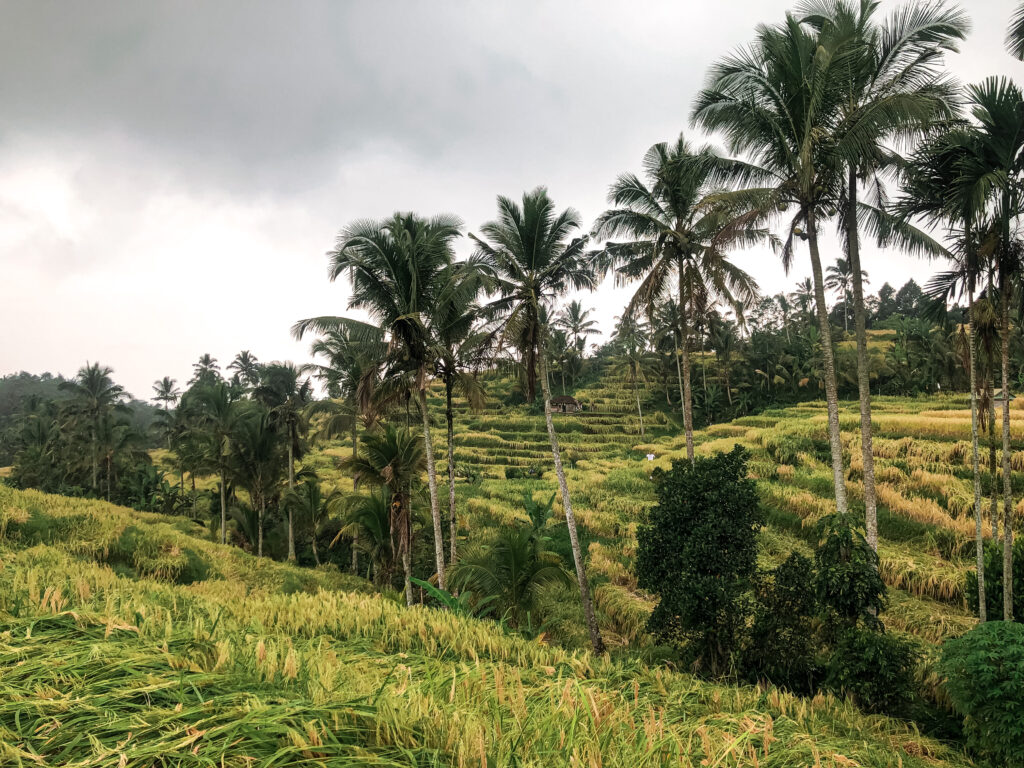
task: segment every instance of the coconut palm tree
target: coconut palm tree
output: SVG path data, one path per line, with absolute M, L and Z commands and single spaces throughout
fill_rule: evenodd
M 248 350 L 241 350 L 227 367 L 227 370 L 232 371 L 234 375 L 233 377 L 243 388 L 250 389 L 256 387 L 260 381 L 261 366 L 257 358 Z
M 589 336 L 600 335 L 596 320 L 589 319 L 593 309 L 584 309 L 580 301 L 574 300 L 568 303 L 556 317 L 552 323 L 552 327 L 561 329 L 572 339 L 572 343 L 578 353 L 582 354 L 585 350 L 586 341 Z
M 969 130 L 969 143 L 957 157 L 955 187 L 946 194 L 970 200 L 977 210 L 986 210 L 995 226 L 996 236 L 991 242 L 1001 316 L 1002 417 L 1004 518 L 1004 621 L 1012 621 L 1012 530 L 1013 504 L 1010 457 L 1011 452 L 1009 379 L 1010 309 L 1014 284 L 1019 278 L 1024 247 L 1015 232 L 1018 219 L 1024 209 L 1024 92 L 1008 79 L 992 77 L 968 88 L 968 105 L 974 124 Z
M 87 433 L 90 447 L 91 475 L 91 489 L 94 494 L 98 493 L 98 476 L 100 456 L 100 447 L 99 442 L 101 423 L 115 413 L 128 413 L 128 406 L 124 403 L 128 396 L 123 387 L 114 383 L 111 377 L 113 370 L 98 363 L 88 363 L 81 367 L 73 379 L 60 382 L 59 388 L 71 397 L 66 409 L 73 422 L 83 425 Z
M 434 374 L 443 382 L 445 390 L 445 403 L 450 558 L 449 562 L 454 563 L 457 556 L 457 523 L 455 481 L 453 396 L 457 393 L 463 396 L 471 409 L 475 411 L 483 410 L 486 400 L 484 389 L 477 375 L 480 368 L 489 361 L 496 339 L 495 328 L 486 326 L 478 327 L 481 311 L 478 299 L 487 277 L 476 261 L 455 263 L 448 269 L 445 284 L 431 313 L 430 324 L 437 350 Z
M 202 354 L 197 362 L 193 364 L 193 377 L 188 381 L 189 386 L 207 387 L 215 384 L 222 379 L 217 361 L 218 360 L 207 353 Z
M 853 278 L 849 260 L 839 257 L 834 265 L 830 265 L 826 270 L 825 287 L 836 292 L 841 298 L 843 306 L 844 332 L 849 332 L 849 318 L 851 306 L 851 289 Z M 861 275 L 862 286 L 869 284 L 867 273 L 862 270 Z
M 290 489 L 285 497 L 284 504 L 289 511 L 289 520 L 294 515 L 309 522 L 311 529 L 311 550 L 316 566 L 321 565 L 317 542 L 317 537 L 325 522 L 337 513 L 344 501 L 342 494 L 336 489 L 324 494 L 319 481 L 316 477 L 310 477 L 296 487 Z
M 977 568 L 979 597 L 979 617 L 983 622 L 987 618 L 984 604 L 984 549 L 978 433 L 979 429 L 975 318 L 975 293 L 979 278 L 985 271 L 981 243 L 988 240 L 977 209 L 964 186 L 958 186 L 961 158 L 973 146 L 974 138 L 966 127 L 958 127 L 935 137 L 920 147 L 903 172 L 903 195 L 897 207 L 904 217 L 921 216 L 933 223 L 946 225 L 956 246 L 949 254 L 955 259 L 954 269 L 933 279 L 929 285 L 929 294 L 940 302 L 954 297 L 958 291 L 968 297 L 968 328 L 967 339 L 970 392 L 972 459 Z
M 418 483 L 425 464 L 425 444 L 413 437 L 409 429 L 389 425 L 365 434 L 357 457 L 344 460 L 342 466 L 350 469 L 360 482 L 369 482 L 374 485 L 386 486 L 389 494 L 390 530 L 392 549 L 402 560 L 405 579 L 406 604 L 411 606 L 413 601 L 411 551 L 412 519 L 412 490 Z
M 257 405 L 247 409 L 235 424 L 232 435 L 229 459 L 232 475 L 237 478 L 249 493 L 252 506 L 257 515 L 257 557 L 263 557 L 264 529 L 267 501 L 280 475 L 280 439 L 272 414 Z M 293 560 L 293 547 L 290 555 Z
M 758 294 L 755 279 L 731 262 L 726 249 L 770 239 L 760 223 L 763 218 L 759 210 L 715 202 L 722 190 L 717 181 L 732 170 L 710 147 L 692 148 L 681 134 L 673 144 L 659 143 L 649 149 L 643 160 L 646 182 L 634 174 L 622 174 L 609 190 L 608 201 L 613 207 L 601 214 L 592 229 L 596 238 L 625 238 L 620 242 L 608 242 L 596 257 L 603 268 L 615 268 L 616 282 L 624 284 L 642 280 L 626 309 L 627 314 L 642 310 L 651 317 L 659 301 L 674 293 L 680 312 L 681 397 L 688 458 L 693 461 L 693 433 L 690 350 L 692 330 L 715 302 L 721 300 L 735 306 L 751 301 Z
M 846 246 L 847 259 L 837 260 L 838 275 L 830 275 L 833 285 L 843 289 L 844 329 L 847 333 L 852 298 L 857 348 L 858 385 L 861 417 L 861 439 L 867 540 L 877 551 L 877 527 L 871 428 L 870 381 L 863 285 L 867 278 L 860 259 L 860 228 L 865 219 L 883 244 L 896 244 L 908 250 L 933 255 L 941 255 L 943 248 L 905 223 L 893 223 L 876 208 L 859 202 L 859 186 L 866 182 L 877 203 L 884 203 L 883 187 L 878 175 L 898 162 L 887 146 L 894 140 L 909 138 L 952 116 L 956 112 L 957 85 L 944 74 L 943 55 L 954 51 L 970 29 L 967 16 L 958 9 L 924 3 L 898 10 L 882 23 L 874 18 L 879 4 L 871 0 L 807 0 L 800 9 L 819 34 L 841 41 L 843 65 L 834 70 L 840 93 L 832 127 L 837 163 L 846 170 L 846 187 L 840 195 L 839 227 Z
M 421 415 L 434 531 L 435 555 L 439 587 L 445 588 L 445 561 L 436 472 L 427 401 L 428 376 L 439 354 L 430 329 L 430 315 L 447 284 L 448 271 L 453 262 L 453 242 L 460 234 L 461 221 L 455 216 L 441 215 L 427 219 L 411 213 L 396 213 L 389 220 L 357 220 L 339 233 L 335 249 L 329 253 L 331 280 L 347 273 L 353 285 L 348 308 L 366 310 L 389 336 L 389 362 L 393 370 L 410 372 Z M 302 328 L 328 330 L 346 322 L 344 318 L 324 317 L 299 322 Z
M 180 398 L 181 392 L 176 385 L 176 380 L 170 377 L 165 376 L 160 380 L 155 381 L 153 385 L 154 397 L 153 399 L 162 404 L 166 411 L 170 406 L 176 404 Z
M 613 373 L 621 375 L 633 391 L 636 403 L 641 437 L 645 435 L 640 393 L 640 385 L 646 386 L 647 378 L 654 366 L 655 360 L 649 349 L 649 329 L 633 315 L 626 315 L 617 321 L 613 341 L 618 351 Z
M 580 226 L 579 214 L 571 208 L 558 212 L 546 189 L 540 187 L 523 195 L 521 203 L 503 196 L 498 197 L 498 217 L 481 226 L 479 235 L 469 235 L 476 245 L 476 254 L 494 271 L 500 296 L 489 305 L 489 311 L 501 319 L 500 328 L 503 338 L 516 346 L 525 363 L 529 396 L 533 396 L 538 366 L 545 404 L 545 418 L 572 548 L 583 608 L 593 649 L 603 654 L 604 646 L 596 620 L 570 496 L 552 416 L 546 354 L 548 331 L 546 310 L 569 289 L 593 289 L 598 281 L 586 251 L 587 237 L 575 235 Z
M 707 130 L 724 132 L 731 152 L 747 155 L 753 162 L 744 168 L 746 187 L 731 196 L 767 211 L 793 211 L 781 253 L 784 270 L 788 271 L 794 258 L 794 238 L 806 239 L 809 247 L 816 307 L 823 355 L 830 449 L 837 511 L 844 515 L 848 509 L 839 418 L 835 364 L 818 239 L 819 223 L 835 213 L 842 181 L 835 159 L 839 151 L 834 142 L 846 138 L 832 131 L 844 95 L 839 85 L 849 39 L 829 29 L 819 34 L 789 13 L 781 26 L 759 26 L 755 42 L 714 65 L 693 109 L 693 120 Z
M 222 381 L 210 387 L 201 388 L 195 391 L 195 403 L 198 414 L 198 429 L 204 434 L 206 449 L 206 464 L 218 473 L 221 516 L 221 543 L 226 545 L 227 505 L 227 477 L 231 469 L 230 460 L 230 447 L 240 413 L 238 404 L 232 400 L 230 391 L 227 385 Z
M 308 378 L 303 379 L 300 369 L 291 363 L 274 363 L 262 367 L 258 384 L 253 392 L 255 399 L 261 402 L 268 408 L 272 422 L 287 445 L 287 464 L 288 490 L 295 488 L 295 460 L 302 457 L 305 446 L 303 440 L 309 429 L 307 409 L 312 400 L 313 392 L 312 385 Z M 289 509 L 288 526 L 288 560 L 293 562 L 296 558 L 293 514 Z

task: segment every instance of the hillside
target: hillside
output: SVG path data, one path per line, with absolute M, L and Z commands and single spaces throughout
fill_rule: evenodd
M 408 610 L 368 590 L 365 582 L 327 569 L 308 571 L 257 558 L 201 539 L 191 522 L 137 513 L 110 505 L 0 488 L 0 763 L 16 765 L 146 766 L 271 765 L 490 765 L 918 766 L 967 765 L 956 753 L 891 720 L 860 715 L 853 707 L 828 697 L 801 699 L 778 691 L 713 685 L 635 661 L 600 659 L 507 635 L 493 625 L 418 606 Z

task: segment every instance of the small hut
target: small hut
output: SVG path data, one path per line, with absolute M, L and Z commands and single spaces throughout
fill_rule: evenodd
M 1002 402 L 1004 398 L 1003 391 L 1001 388 L 995 388 L 993 398 L 995 402 Z M 1009 399 L 1012 403 L 1016 399 L 1016 395 L 1011 391 L 1009 394 Z
M 582 406 L 574 397 L 564 395 L 555 397 L 550 400 L 551 409 L 553 412 L 568 413 L 578 412 L 582 410 Z

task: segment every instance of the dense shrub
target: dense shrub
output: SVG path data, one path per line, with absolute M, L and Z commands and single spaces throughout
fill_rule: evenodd
M 899 715 L 904 711 L 914 693 L 914 670 L 920 655 L 918 648 L 909 640 L 898 635 L 856 627 L 845 629 L 840 635 L 829 657 L 826 687 L 841 696 L 849 696 L 862 708 L 873 712 Z
M 996 765 L 1015 766 L 1024 765 L 1024 628 L 1023 624 L 992 621 L 980 625 L 961 637 L 949 640 L 943 646 L 939 669 L 946 678 L 945 687 L 955 708 L 965 719 L 964 724 L 970 745 Z
M 789 558 L 763 578 L 755 589 L 756 607 L 748 644 L 744 653 L 744 666 L 747 676 L 753 680 L 765 679 L 799 693 L 813 693 L 816 676 L 815 645 L 813 624 L 818 608 L 814 590 L 814 570 L 810 558 L 794 552 Z
M 877 617 L 883 608 L 886 588 L 879 574 L 877 554 L 873 551 L 860 530 L 854 527 L 847 516 L 836 514 L 823 519 L 819 525 L 819 543 L 815 553 L 815 588 L 818 601 L 835 623 L 851 628 L 861 623 L 877 629 L 880 625 Z
M 1003 542 L 987 541 L 985 545 L 984 558 L 985 585 L 987 618 L 997 620 L 1003 618 Z M 1015 621 L 1024 623 L 1024 538 L 1018 537 L 1013 546 L 1013 616 Z M 965 590 L 970 609 L 976 616 L 978 611 L 977 576 L 976 569 L 967 572 Z
M 738 445 L 731 453 L 697 458 L 694 464 L 675 460 L 670 472 L 655 470 L 659 504 L 651 510 L 645 523 L 639 527 L 636 566 L 639 586 L 657 594 L 660 599 L 648 621 L 648 629 L 662 640 L 690 654 L 698 669 L 719 675 L 729 667 L 750 612 L 749 594 L 757 556 L 756 532 L 764 520 L 754 482 L 746 477 L 747 452 Z

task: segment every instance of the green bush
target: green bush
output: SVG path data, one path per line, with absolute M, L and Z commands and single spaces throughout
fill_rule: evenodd
M 778 567 L 766 575 L 755 588 L 756 609 L 748 643 L 744 653 L 744 666 L 747 676 L 753 681 L 765 679 L 801 694 L 813 693 L 817 676 L 813 622 L 818 609 L 813 587 L 814 581 L 813 564 L 808 557 L 795 552 Z
M 991 620 L 1000 620 L 1003 616 L 1003 542 L 986 541 L 984 553 L 984 564 L 987 617 Z M 1015 621 L 1024 623 L 1024 538 L 1018 536 L 1013 546 L 1013 616 Z M 977 570 L 972 570 L 967 572 L 965 590 L 970 609 L 976 616 L 978 612 Z
M 818 601 L 830 614 L 836 624 L 852 628 L 860 622 L 877 630 L 880 626 L 877 616 L 884 609 L 886 587 L 879 574 L 877 554 L 873 551 L 861 532 L 851 524 L 848 516 L 836 514 L 823 519 L 819 525 L 819 543 L 815 553 L 815 588 Z
M 859 628 L 847 628 L 840 636 L 829 659 L 826 687 L 838 695 L 850 697 L 862 708 L 872 712 L 899 715 L 904 711 L 914 692 L 914 671 L 920 655 L 918 648 L 908 640 L 898 635 Z
M 1024 765 L 1024 628 L 1023 624 L 992 621 L 980 625 L 961 637 L 949 640 L 943 646 L 939 670 L 946 677 L 945 686 L 956 711 L 965 717 L 964 724 L 970 745 L 996 765 Z
M 718 676 L 728 670 L 750 612 L 749 592 L 756 567 L 757 545 L 756 534 L 764 519 L 754 482 L 746 476 L 747 452 L 739 445 L 731 453 L 699 458 L 693 463 L 675 460 L 670 472 L 654 471 L 659 502 L 637 533 L 638 544 L 636 566 L 639 586 L 658 595 L 660 599 L 648 621 L 648 629 L 661 640 L 691 655 L 697 668 Z

